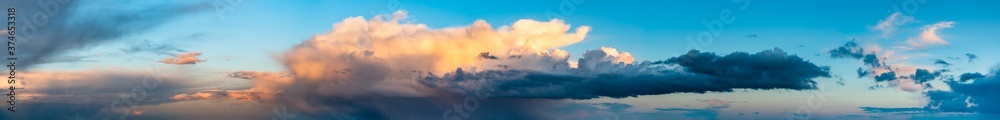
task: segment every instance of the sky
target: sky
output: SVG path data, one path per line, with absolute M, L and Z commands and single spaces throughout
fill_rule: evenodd
M 562 0 L 548 1 L 513 0 L 501 1 L 325 0 L 282 1 L 270 0 L 189 0 L 167 1 L 81 0 L 0 0 L 0 7 L 16 8 L 14 29 L 2 29 L 3 37 L 15 36 L 16 54 L 4 57 L 16 57 L 16 82 L 0 85 L 5 93 L 15 92 L 16 110 L 0 112 L 1 119 L 259 119 L 282 120 L 343 119 L 446 119 L 450 120 L 509 119 L 612 120 L 627 119 L 1000 119 L 1000 89 L 1000 57 L 993 51 L 1000 51 L 1000 37 L 992 28 L 1000 28 L 999 2 L 959 0 L 951 1 L 924 0 L 770 1 L 744 0 L 670 1 Z

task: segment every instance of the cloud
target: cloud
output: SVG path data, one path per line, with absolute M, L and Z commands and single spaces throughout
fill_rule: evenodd
M 886 18 L 878 22 L 879 23 L 871 28 L 881 32 L 882 37 L 887 37 L 895 33 L 900 25 L 903 25 L 913 21 L 913 17 L 904 15 L 900 13 L 897 12 L 892 14 Z
M 432 29 L 421 24 L 399 23 L 406 16 L 404 12 L 398 12 L 390 17 L 383 15 L 370 20 L 359 17 L 348 18 L 334 25 L 330 32 L 314 36 L 276 58 L 288 68 L 287 74 L 250 74 L 246 72 L 229 73 L 231 77 L 253 80 L 256 86 L 250 89 L 234 90 L 212 90 L 174 95 L 173 100 L 227 99 L 248 100 L 269 104 L 282 104 L 309 117 L 371 119 L 403 117 L 407 118 L 438 119 L 455 117 L 473 119 L 482 118 L 505 119 L 556 119 L 578 114 L 562 114 L 574 110 L 565 108 L 571 99 L 589 99 L 603 97 L 617 98 L 677 93 L 730 92 L 739 89 L 754 89 L 767 90 L 776 89 L 807 90 L 816 89 L 814 78 L 830 76 L 828 67 L 816 65 L 777 48 L 754 53 L 737 52 L 724 55 L 694 50 L 685 55 L 654 62 L 636 62 L 631 54 L 608 47 L 588 51 L 576 62 L 578 67 L 572 68 L 568 52 L 556 48 L 581 41 L 590 28 L 585 26 L 577 27 L 575 31 L 561 20 L 538 21 L 532 20 L 519 20 L 508 26 L 502 26 L 496 29 L 484 21 L 478 20 L 467 26 Z M 478 102 L 476 109 L 462 108 L 469 100 Z M 618 105 L 607 105 L 614 111 L 628 108 Z
M 194 79 L 188 72 L 166 68 L 154 68 L 138 70 L 120 70 L 116 69 L 102 70 L 70 71 L 57 71 L 53 70 L 39 71 L 21 71 L 17 73 L 17 80 L 14 86 L 24 88 L 15 90 L 17 99 L 17 112 L 0 112 L 0 119 L 68 119 L 72 117 L 79 117 L 99 119 L 95 117 L 106 117 L 126 112 L 123 106 L 137 106 L 154 105 L 169 102 L 169 95 L 198 91 L 200 87 L 217 84 L 218 81 Z M 127 100 L 142 101 L 125 103 L 121 99 Z M 9 88 L 9 84 L 3 84 L 2 88 Z M 2 93 L 8 93 L 7 89 L 2 89 Z M 118 107 L 112 107 L 113 102 Z
M 861 108 L 863 112 L 870 113 L 889 113 L 908 112 L 922 112 L 927 111 L 923 108 L 919 108 L 915 107 L 911 108 L 890 108 L 872 107 L 858 107 Z
M 986 77 L 986 76 L 980 73 L 964 73 L 960 75 L 959 79 L 961 82 L 965 82 L 965 81 L 974 79 Z
M 891 71 L 887 72 L 885 72 L 875 76 L 874 78 L 877 82 L 888 81 L 893 81 L 897 79 L 895 72 Z
M 281 93 L 281 90 L 291 84 L 293 78 L 288 72 L 266 72 L 244 71 L 238 71 L 234 72 L 227 73 L 228 77 L 250 80 L 256 85 L 250 89 L 242 90 L 209 90 L 188 94 L 178 94 L 171 97 L 172 100 L 188 100 L 211 99 L 217 99 L 224 98 L 249 101 L 253 100 L 274 101 L 276 94 Z
M 925 93 L 925 95 L 929 100 L 925 108 L 931 111 L 956 112 L 974 112 L 974 110 L 969 107 L 969 102 L 965 101 L 971 98 L 966 95 L 959 93 L 950 91 L 936 90 L 930 90 Z
M 962 96 L 969 96 L 966 98 L 957 97 L 961 99 L 963 103 L 967 103 L 966 106 L 953 106 L 956 107 L 967 107 L 973 109 L 977 112 L 990 113 L 1000 113 L 1000 94 L 995 93 L 1000 87 L 1000 69 L 996 68 L 990 71 L 993 73 L 989 76 L 968 80 L 972 82 L 947 81 L 948 86 L 952 89 L 952 92 L 959 94 Z
M 934 64 L 939 65 L 941 65 L 945 67 L 947 67 L 953 65 L 941 59 L 935 59 L 935 60 Z
M 48 15 L 46 16 L 26 17 L 18 23 L 32 23 L 30 24 L 18 24 L 17 44 L 18 51 L 15 56 L 19 59 L 18 65 L 27 68 L 48 61 L 53 57 L 63 55 L 73 50 L 86 49 L 92 46 L 120 39 L 125 36 L 140 33 L 169 22 L 173 19 L 190 14 L 204 12 L 212 7 L 206 3 L 191 3 L 179 2 L 166 4 L 144 5 L 137 7 L 96 7 L 95 3 L 91 2 L 70 1 L 48 2 L 53 4 L 41 4 L 35 1 L 17 1 L 9 4 L 15 6 L 42 6 L 40 7 L 22 7 L 17 9 L 17 13 L 26 13 L 23 15 Z
M 969 58 L 969 63 L 972 63 L 974 59 L 975 59 L 979 58 L 974 54 L 970 53 L 966 53 L 965 56 L 967 56 L 968 60 Z
M 923 31 L 920 33 L 918 37 L 914 38 L 910 38 L 910 39 L 906 41 L 912 46 L 916 48 L 921 48 L 932 45 L 948 45 L 949 43 L 945 40 L 941 38 L 938 31 L 941 29 L 946 28 L 951 28 L 954 23 L 955 22 L 947 21 L 942 21 L 944 22 L 939 22 L 934 24 L 925 26 L 923 27 Z
M 585 69 L 594 70 L 598 70 L 602 68 L 600 67 L 605 67 L 610 65 L 621 64 L 632 64 L 635 60 L 631 54 L 627 52 L 618 52 L 617 49 L 608 47 L 602 47 L 598 50 L 590 50 L 584 53 L 583 57 L 578 62 L 578 68 Z M 610 63 L 602 63 L 606 61 Z
M 995 68 L 991 70 L 992 74 L 987 76 L 977 73 L 966 73 L 960 76 L 959 81 L 950 80 L 944 81 L 952 90 L 929 90 L 924 93 L 928 100 L 928 104 L 923 108 L 929 111 L 958 112 L 972 112 L 993 114 L 1000 113 L 1000 95 L 996 94 L 997 88 L 1000 88 L 1000 77 L 996 76 L 1000 73 L 1000 69 Z
M 875 51 L 866 51 L 866 49 L 860 46 L 854 41 L 849 42 L 844 44 L 844 45 L 828 51 L 831 55 L 832 58 L 847 58 L 863 60 L 864 64 L 872 68 L 882 68 L 886 67 L 886 63 L 875 54 Z
M 894 51 L 886 51 L 881 53 L 882 55 L 878 55 L 880 48 L 876 45 L 861 47 L 853 40 L 843 45 L 828 51 L 833 59 L 846 58 L 859 60 L 863 62 L 865 66 L 859 67 L 856 71 L 860 78 L 867 77 L 871 77 L 877 82 L 887 82 L 890 87 L 897 87 L 904 91 L 913 92 L 917 92 L 930 86 L 921 83 L 938 78 L 942 72 L 947 72 L 948 70 L 943 69 L 935 72 L 936 74 L 931 73 L 924 69 L 923 72 L 928 72 L 927 74 L 921 73 L 918 75 L 914 75 L 922 69 L 917 66 L 907 64 L 904 62 L 897 62 L 900 60 L 904 60 L 908 59 L 907 56 L 896 56 Z M 898 61 L 891 64 L 887 61 L 893 60 Z M 874 86 L 871 88 L 881 87 L 881 85 Z
M 766 50 L 753 54 L 742 52 L 736 52 L 723 56 L 717 56 L 713 53 L 705 52 L 700 53 L 696 50 L 690 51 L 685 55 L 668 59 L 665 63 L 673 63 L 682 66 L 688 71 L 695 73 L 717 76 L 723 76 L 744 79 L 779 80 L 790 84 L 790 86 L 804 85 L 805 80 L 818 77 L 830 77 L 829 72 L 829 67 L 816 65 L 795 55 L 790 55 L 777 47 L 771 50 Z
M 158 55 L 165 55 L 176 56 L 175 52 L 176 53 L 178 53 L 187 52 L 187 51 L 175 46 L 166 44 L 162 44 L 152 43 L 151 41 L 147 40 L 142 40 L 138 41 L 130 41 L 127 43 L 129 47 L 122 49 L 121 50 L 121 51 L 127 54 L 137 53 L 141 52 L 145 52 L 152 53 Z
M 189 53 L 184 53 L 180 54 L 175 57 L 169 57 L 157 62 L 160 62 L 168 64 L 179 64 L 177 65 L 186 64 L 195 64 L 199 62 L 203 62 L 207 60 L 200 59 L 197 57 L 201 55 L 201 53 L 199 52 L 187 52 Z
M 694 50 L 685 55 L 658 62 L 647 62 L 631 65 L 619 64 L 615 67 L 605 67 L 612 70 L 590 70 L 583 67 L 572 73 L 557 73 L 537 71 L 511 70 L 503 71 L 463 72 L 462 68 L 453 73 L 446 74 L 441 77 L 429 76 L 422 82 L 436 88 L 444 88 L 455 87 L 447 89 L 457 93 L 469 93 L 473 90 L 484 86 L 471 86 L 467 84 L 478 84 L 496 89 L 491 95 L 498 97 L 564 99 L 588 99 L 602 97 L 621 98 L 663 94 L 680 93 L 730 92 L 736 89 L 783 89 L 802 90 L 815 89 L 815 82 L 811 79 L 819 77 L 830 77 L 828 68 L 812 64 L 796 56 L 785 53 L 779 49 L 774 49 L 752 54 L 738 52 L 723 56 L 719 56 L 712 53 L 702 53 Z M 685 70 L 677 71 L 654 66 L 658 64 L 678 64 Z
M 950 71 L 946 69 L 935 71 L 932 72 L 926 69 L 917 69 L 915 73 L 909 76 L 909 78 L 914 80 L 914 82 L 919 83 L 924 83 L 929 81 L 934 80 L 941 77 L 943 72 L 947 72 Z

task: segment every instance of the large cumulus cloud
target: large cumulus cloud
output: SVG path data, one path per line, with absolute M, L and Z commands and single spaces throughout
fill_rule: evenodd
M 608 47 L 587 51 L 574 65 L 568 61 L 569 53 L 557 48 L 583 40 L 590 27 L 583 26 L 574 28 L 560 20 L 539 21 L 531 20 L 519 20 L 510 25 L 496 28 L 480 19 L 467 26 L 433 29 L 421 24 L 400 23 L 406 16 L 404 11 L 388 16 L 378 16 L 370 20 L 360 17 L 347 18 L 335 25 L 329 33 L 314 36 L 277 58 L 288 68 L 287 74 L 236 72 L 229 76 L 253 80 L 258 86 L 245 90 L 213 90 L 173 96 L 174 100 L 211 99 L 238 99 L 285 105 L 308 116 L 319 117 L 370 119 L 409 118 L 437 119 L 459 117 L 474 119 L 554 119 L 569 115 L 545 110 L 557 109 L 566 104 L 566 99 L 587 99 L 603 97 L 615 98 L 688 92 L 694 93 L 717 92 L 729 92 L 738 89 L 779 89 L 806 90 L 816 88 L 813 78 L 829 76 L 828 68 L 814 64 L 776 48 L 756 53 L 737 52 L 725 55 L 696 51 L 667 60 L 636 62 L 631 54 Z M 471 102 L 477 103 L 474 107 L 468 106 Z

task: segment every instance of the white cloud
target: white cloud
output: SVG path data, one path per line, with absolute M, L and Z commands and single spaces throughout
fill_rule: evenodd
M 911 38 L 906 42 L 915 48 L 923 48 L 932 45 L 948 45 L 949 43 L 945 40 L 940 37 L 938 30 L 945 28 L 949 28 L 953 27 L 954 22 L 950 21 L 942 21 L 944 22 L 939 22 L 934 24 L 925 26 L 923 27 L 923 31 L 915 38 Z
M 913 17 L 909 16 L 903 15 L 902 14 L 897 12 L 892 14 L 883 20 L 879 21 L 877 25 L 872 28 L 881 32 L 882 37 L 886 37 L 890 36 L 896 32 L 898 28 L 897 27 L 899 26 L 910 22 L 913 21 Z

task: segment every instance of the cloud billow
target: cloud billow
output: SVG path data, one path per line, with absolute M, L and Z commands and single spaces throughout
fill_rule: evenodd
M 865 49 L 859 46 L 855 41 L 850 41 L 852 42 L 845 43 L 845 45 L 839 47 L 828 51 L 831 55 L 830 57 L 835 58 L 845 58 L 858 59 L 863 61 L 865 65 L 874 68 L 882 68 L 887 66 L 874 52 L 869 53 L 865 53 Z
M 308 116 L 371 119 L 400 117 L 409 118 L 440 119 L 453 105 L 467 102 L 465 98 L 476 98 L 480 104 L 474 111 L 456 111 L 476 115 L 472 118 L 529 119 L 556 119 L 567 110 L 548 112 L 538 110 L 557 109 L 569 99 L 618 98 L 679 93 L 730 92 L 740 89 L 770 90 L 775 89 L 808 90 L 816 88 L 814 78 L 830 77 L 829 67 L 817 65 L 777 48 L 756 53 L 737 52 L 725 55 L 693 50 L 688 54 L 665 60 L 636 62 L 631 54 L 608 47 L 586 51 L 577 62 L 570 62 L 568 52 L 557 48 L 582 41 L 590 28 L 585 26 L 574 28 L 560 20 L 539 21 L 522 20 L 495 29 L 483 20 L 476 21 L 469 26 L 431 29 L 421 24 L 399 23 L 406 15 L 403 11 L 390 15 L 382 15 L 369 20 L 359 17 L 348 18 L 335 25 L 329 33 L 318 35 L 296 46 L 276 59 L 288 68 L 287 74 L 248 74 L 241 72 L 233 77 L 253 80 L 256 86 L 246 90 L 211 90 L 195 93 L 175 95 L 174 100 L 223 99 L 251 100 L 269 104 L 283 104 Z

